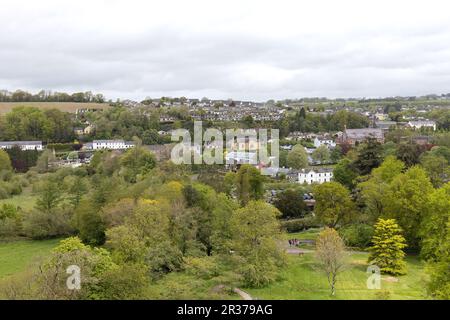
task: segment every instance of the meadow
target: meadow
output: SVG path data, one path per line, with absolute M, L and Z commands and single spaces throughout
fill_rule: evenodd
M 49 240 L 43 240 L 39 241 L 29 240 L 18 240 L 7 242 L 0 242 L 0 280 L 6 277 L 25 271 L 28 266 L 37 258 L 47 256 L 54 247 L 59 243 L 59 239 L 53 239 Z

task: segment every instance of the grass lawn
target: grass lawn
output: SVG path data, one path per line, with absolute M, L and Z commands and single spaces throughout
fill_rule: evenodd
M 287 233 L 285 234 L 285 238 L 286 240 L 290 239 L 309 240 L 315 240 L 318 236 L 320 232 L 323 229 L 317 228 L 312 228 L 305 231 L 298 232 L 292 233 Z
M 326 277 L 317 268 L 313 254 L 309 253 L 302 256 L 292 255 L 288 259 L 288 266 L 281 272 L 280 279 L 274 283 L 264 288 L 258 289 L 243 288 L 254 297 L 261 299 L 283 299 L 290 300 L 301 299 L 299 300 L 346 299 L 354 300 L 363 299 L 377 299 L 376 293 L 385 290 L 389 291 L 390 295 L 389 299 L 424 299 L 424 275 L 422 263 L 415 257 L 407 257 L 407 263 L 408 275 L 398 277 L 398 282 L 389 281 L 388 277 L 382 275 L 381 290 L 369 290 L 366 285 L 367 277 L 366 271 L 367 265 L 367 254 L 362 253 L 352 254 L 349 258 L 349 264 L 347 268 L 343 273 L 339 275 L 335 297 L 329 296 L 329 288 Z
M 51 250 L 59 243 L 60 239 L 54 239 L 50 240 L 35 241 L 31 240 L 21 240 L 9 242 L 0 242 L 0 279 L 24 271 L 26 268 L 32 261 L 40 256 L 44 256 L 50 253 Z
M 24 192 L 20 195 L 15 196 L 11 198 L 0 200 L 0 205 L 5 204 L 3 203 L 11 204 L 15 206 L 20 207 L 25 210 L 29 210 L 33 208 L 34 207 L 36 202 L 37 196 L 29 194 Z

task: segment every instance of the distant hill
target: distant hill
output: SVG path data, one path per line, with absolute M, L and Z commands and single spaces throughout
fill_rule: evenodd
M 58 109 L 62 111 L 68 112 L 75 113 L 77 109 L 87 108 L 105 109 L 109 108 L 109 103 L 87 103 L 65 102 L 0 102 L 0 114 L 6 113 L 10 111 L 15 107 L 20 106 L 26 106 L 35 107 L 43 109 Z

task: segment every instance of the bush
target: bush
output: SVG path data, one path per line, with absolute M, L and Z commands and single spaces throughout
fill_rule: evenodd
M 281 225 L 284 230 L 289 233 L 297 232 L 312 228 L 317 227 L 319 226 L 315 219 L 312 215 L 310 215 L 303 218 L 298 219 L 286 220 L 281 222 Z
M 188 274 L 195 276 L 199 278 L 207 280 L 219 275 L 220 270 L 218 265 L 214 258 L 210 257 L 188 257 L 184 259 L 185 265 L 185 269 Z
M 369 246 L 374 233 L 374 229 L 372 226 L 365 224 L 354 224 L 343 228 L 339 230 L 339 234 L 344 240 L 347 246 L 354 247 L 359 247 L 363 248 Z
M 23 230 L 26 236 L 36 239 L 42 239 L 70 235 L 74 231 L 70 223 L 72 212 L 64 209 L 59 209 L 58 211 L 42 212 L 44 211 L 33 210 L 24 214 L 23 221 Z

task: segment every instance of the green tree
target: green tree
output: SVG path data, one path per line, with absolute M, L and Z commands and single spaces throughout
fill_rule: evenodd
M 449 238 L 449 232 L 448 225 L 450 221 L 450 181 L 440 188 L 433 191 L 430 196 L 429 201 L 429 213 L 425 218 L 422 225 L 420 234 L 422 239 L 421 246 L 421 255 L 428 260 L 436 260 L 440 256 L 441 248 L 445 248 L 445 243 Z
M 69 189 L 70 198 L 70 202 L 75 209 L 79 204 L 83 196 L 84 195 L 85 195 L 88 190 L 87 186 L 83 178 L 81 177 L 76 177 Z
M 300 169 L 304 168 L 308 166 L 308 157 L 307 153 L 305 149 L 302 145 L 295 145 L 292 149 L 288 154 L 287 159 L 287 165 L 291 168 L 296 169 Z
M 50 212 L 54 209 L 58 207 L 58 205 L 63 201 L 61 188 L 59 187 L 57 183 L 50 181 L 45 181 L 41 188 L 40 194 L 37 200 L 36 205 L 36 209 L 45 212 Z
M 429 197 L 433 190 L 432 185 L 425 171 L 418 166 L 414 166 L 404 173 L 398 175 L 394 178 L 385 191 L 382 205 L 384 209 L 383 217 L 391 218 L 395 219 L 403 230 L 409 246 L 414 248 L 418 247 L 420 238 L 419 233 L 421 225 L 428 212 L 429 201 Z
M 375 226 L 375 232 L 372 240 L 373 246 L 369 248 L 371 253 L 368 260 L 370 264 L 378 266 L 382 272 L 394 275 L 406 274 L 406 266 L 404 259 L 405 254 L 403 250 L 406 246 L 405 238 L 401 235 L 402 231 L 394 219 L 379 219 Z
M 325 228 L 319 235 L 316 241 L 316 257 L 323 272 L 327 275 L 327 279 L 330 286 L 331 294 L 333 296 L 335 295 L 336 285 L 338 278 L 338 274 L 344 270 L 346 255 L 344 242 L 339 235 L 337 231 L 331 228 Z
M 264 192 L 263 185 L 264 177 L 260 174 L 259 170 L 254 167 L 250 165 L 242 165 L 238 171 L 236 175 L 236 186 L 238 198 L 243 205 L 247 204 L 251 200 L 257 200 L 262 198 Z
M 120 164 L 125 168 L 124 176 L 126 180 L 133 183 L 137 181 L 138 175 L 144 175 L 151 171 L 150 170 L 154 168 L 156 164 L 156 161 L 154 156 L 150 151 L 146 150 L 138 143 L 135 147 L 128 150 L 121 158 Z
M 278 194 L 276 200 L 274 201 L 274 205 L 282 214 L 282 218 L 299 218 L 304 216 L 307 211 L 307 207 L 304 201 L 302 192 L 291 189 L 288 189 Z
M 4 170 L 7 171 L 12 171 L 12 166 L 11 161 L 9 155 L 5 151 L 0 149 L 0 172 Z
M 366 175 L 370 173 L 373 169 L 377 167 L 381 164 L 382 160 L 383 149 L 381 143 L 374 139 L 368 139 L 366 142 L 358 146 L 358 158 L 354 161 L 353 165 L 358 171 L 360 175 Z
M 349 222 L 354 215 L 355 207 L 350 195 L 350 192 L 342 185 L 336 182 L 328 182 L 315 186 L 313 189 L 314 198 L 316 202 L 314 211 L 318 221 L 332 228 L 343 225 Z
M 75 211 L 75 225 L 79 233 L 80 239 L 86 244 L 95 246 L 98 245 L 103 245 L 105 241 L 105 225 L 95 205 L 89 200 L 82 200 Z
M 446 158 L 438 155 L 434 155 L 431 151 L 421 155 L 420 162 L 422 166 L 428 174 L 432 183 L 434 187 L 440 187 L 444 182 L 449 180 L 450 176 L 450 168 L 449 163 Z
M 275 280 L 279 267 L 285 262 L 283 250 L 278 246 L 278 242 L 281 238 L 280 225 L 277 218 L 280 214 L 276 208 L 262 201 L 250 201 L 246 206 L 235 211 L 231 219 L 232 241 L 232 246 L 237 265 L 238 272 L 243 278 L 245 286 L 259 287 L 264 286 Z
M 330 161 L 330 153 L 327 146 L 323 145 L 319 147 L 312 153 L 312 157 L 314 161 L 319 162 L 322 164 L 326 163 Z
M 354 185 L 354 180 L 357 178 L 358 174 L 352 165 L 352 161 L 348 158 L 344 158 L 338 162 L 333 171 L 333 178 L 335 181 L 340 183 L 350 189 L 353 189 Z

